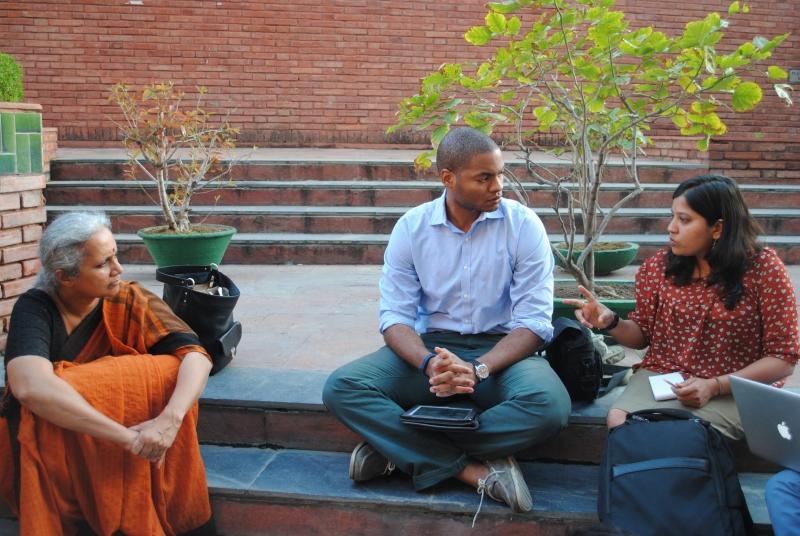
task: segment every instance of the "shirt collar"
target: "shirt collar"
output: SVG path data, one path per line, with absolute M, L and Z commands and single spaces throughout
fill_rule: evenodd
M 433 208 L 429 224 L 432 226 L 449 224 L 452 225 L 447 219 L 445 201 L 447 193 L 447 189 L 445 189 L 440 197 L 433 201 Z M 475 222 L 476 224 L 487 219 L 500 219 L 504 218 L 504 206 L 503 204 L 505 200 L 501 200 L 501 203 L 496 211 L 488 212 L 482 212 Z

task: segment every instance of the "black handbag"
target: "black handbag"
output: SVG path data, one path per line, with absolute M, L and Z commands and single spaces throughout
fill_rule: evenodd
M 172 266 L 157 268 L 156 279 L 164 284 L 163 299 L 179 317 L 191 327 L 199 337 L 202 345 L 210 354 L 213 362 L 212 375 L 226 366 L 232 359 L 242 335 L 241 323 L 233 319 L 233 310 L 240 296 L 240 291 L 230 278 L 219 271 L 217 266 L 212 264 L 204 266 Z

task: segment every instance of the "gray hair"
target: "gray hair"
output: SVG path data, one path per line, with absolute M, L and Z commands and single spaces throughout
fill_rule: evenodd
M 34 286 L 53 296 L 58 288 L 57 270 L 62 270 L 67 276 L 76 276 L 84 259 L 85 253 L 83 249 L 86 242 L 99 231 L 111 228 L 110 220 L 104 213 L 70 212 L 57 217 L 46 229 L 41 238 L 39 248 L 39 255 L 41 266 L 36 282 Z

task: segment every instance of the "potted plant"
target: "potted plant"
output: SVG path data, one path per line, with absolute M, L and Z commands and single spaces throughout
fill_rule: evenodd
M 707 150 L 711 137 L 724 134 L 727 127 L 718 113 L 721 109 L 745 112 L 753 109 L 762 99 L 761 87 L 752 80 L 764 76 L 782 82 L 788 74 L 776 65 L 759 72 L 754 65 L 770 57 L 772 50 L 786 39 L 786 34 L 769 39 L 757 37 L 726 54 L 716 50 L 729 23 L 715 12 L 686 24 L 683 34 L 671 37 L 650 26 L 632 28 L 621 11 L 612 11 L 614 0 L 510 0 L 489 3 L 484 25 L 469 28 L 464 38 L 476 47 L 493 46 L 492 51 L 480 49 L 480 57 L 490 57 L 478 65 L 447 63 L 421 80 L 419 93 L 400 102 L 397 121 L 387 132 L 409 127 L 430 131 L 434 149 L 453 124 L 463 123 L 488 133 L 499 130 L 507 135 L 510 147 L 522 153 L 528 177 L 553 189 L 554 207 L 564 236 L 563 249 L 553 248 L 557 260 L 583 286 L 595 290 L 595 254 L 607 226 L 619 209 L 641 193 L 637 159 L 652 141 L 646 134 L 657 120 L 671 120 L 685 136 L 697 137 L 697 149 Z M 598 195 L 612 157 L 621 163 L 631 184 L 630 192 L 611 207 L 601 208 Z M 568 160 L 568 173 L 559 174 L 534 162 L 537 136 L 543 133 L 555 134 L 561 143 L 548 151 Z M 789 84 L 777 83 L 774 87 L 779 96 L 790 105 Z M 731 3 L 728 16 L 738 16 L 749 11 L 747 4 Z M 430 167 L 433 149 L 417 156 L 418 166 Z M 512 175 L 512 184 L 520 191 L 520 182 Z
M 158 196 L 156 201 L 164 216 L 164 225 L 141 229 L 137 233 L 143 240 L 158 266 L 219 263 L 236 228 L 224 225 L 192 224 L 189 218 L 193 196 L 203 189 L 223 184 L 230 176 L 235 160 L 223 158 L 226 150 L 234 147 L 238 130 L 225 121 L 216 121 L 213 113 L 202 107 L 207 90 L 201 87 L 192 101 L 171 82 L 151 83 L 137 91 L 122 82 L 112 87 L 110 100 L 118 105 L 122 113 L 122 120 L 114 123 L 119 127 L 128 157 L 126 173 L 131 178 L 142 176 L 154 182 Z

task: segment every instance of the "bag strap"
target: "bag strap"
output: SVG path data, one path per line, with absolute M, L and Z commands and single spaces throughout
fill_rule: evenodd
M 181 265 L 161 267 L 156 270 L 156 277 L 157 281 L 174 286 L 185 287 L 191 287 L 200 282 L 189 276 L 183 274 L 193 274 L 208 273 L 211 277 L 215 277 L 218 273 L 218 266 L 214 264 L 209 265 Z
M 603 397 L 615 388 L 619 386 L 622 382 L 630 369 L 630 366 L 603 364 L 602 368 L 603 376 L 603 383 L 598 392 L 597 398 Z M 605 377 L 610 376 L 606 382 Z
M 627 415 L 626 420 L 645 420 L 650 421 L 673 420 L 702 420 L 690 412 L 685 410 L 670 408 L 659 408 L 657 409 L 646 409 L 632 412 Z

